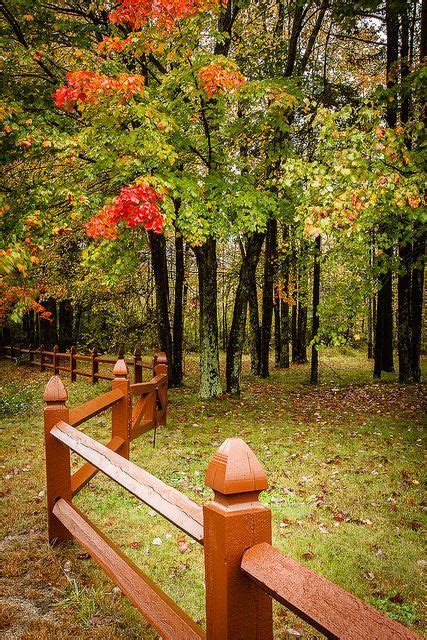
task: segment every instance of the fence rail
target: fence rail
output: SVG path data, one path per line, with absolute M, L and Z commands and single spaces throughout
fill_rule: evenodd
M 349 640 L 421 640 L 416 634 L 292 559 L 271 546 L 271 511 L 259 503 L 259 494 L 268 487 L 267 478 L 254 453 L 240 438 L 228 438 L 218 450 L 207 468 L 205 484 L 215 492 L 212 501 L 202 507 L 184 494 L 129 461 L 129 444 L 149 418 L 156 424 L 165 424 L 167 401 L 167 366 L 164 354 L 158 354 L 153 380 L 130 385 L 125 359 L 117 360 L 113 372 L 112 391 L 73 410 L 66 407 L 67 393 L 59 376 L 52 377 L 45 390 L 46 407 L 44 411 L 49 542 L 54 543 L 72 537 L 81 543 L 162 637 L 167 640 L 273 640 L 272 602 L 274 598 L 330 638 Z M 206 632 L 181 609 L 111 541 L 72 504 L 72 498 L 99 470 L 204 546 L 206 602 Z M 112 439 L 104 446 L 75 427 L 108 407 L 112 407 Z M 71 473 L 70 456 L 71 450 L 87 461 L 76 473 Z M 131 401 L 135 394 L 138 400 L 133 411 Z
M 42 344 L 37 348 L 24 348 L 18 345 L 1 346 L 1 354 L 4 358 L 13 360 L 20 357 L 24 354 L 28 355 L 28 363 L 32 366 L 38 366 L 42 372 L 50 368 L 55 376 L 63 372 L 69 373 L 70 379 L 73 383 L 79 376 L 90 378 L 91 383 L 97 383 L 99 379 L 112 381 L 115 377 L 110 373 L 99 370 L 100 365 L 116 364 L 117 358 L 99 355 L 95 348 L 90 354 L 81 354 L 76 352 L 76 347 L 72 346 L 69 352 L 60 352 L 56 345 L 53 350 L 46 350 Z M 154 353 L 153 363 L 143 362 L 140 349 L 135 349 L 133 358 L 125 358 L 123 352 L 120 352 L 118 357 L 123 359 L 128 367 L 133 367 L 134 373 L 134 383 L 141 383 L 143 379 L 143 370 L 153 371 L 157 363 L 157 356 L 159 352 Z M 77 362 L 88 363 L 88 369 L 77 367 Z M 67 361 L 66 366 L 63 361 Z

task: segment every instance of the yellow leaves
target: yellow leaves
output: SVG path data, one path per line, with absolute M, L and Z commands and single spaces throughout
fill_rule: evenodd
M 51 141 L 47 139 L 44 139 L 42 143 L 42 147 L 45 148 L 50 148 L 52 145 Z
M 34 16 L 30 14 L 24 14 L 23 17 L 24 20 L 28 22 L 32 21 L 34 20 Z
M 40 263 L 40 259 L 39 258 L 35 256 L 31 256 L 31 263 L 35 265 L 38 265 Z
M 19 272 L 24 274 L 26 271 L 26 266 L 21 263 L 17 263 L 17 265 L 16 266 Z

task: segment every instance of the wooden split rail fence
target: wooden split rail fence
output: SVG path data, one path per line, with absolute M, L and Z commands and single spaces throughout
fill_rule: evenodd
M 132 439 L 147 430 L 146 411 L 156 410 L 159 424 L 165 421 L 167 375 L 165 363 L 157 364 L 153 380 L 145 383 L 130 384 L 125 360 L 117 360 L 111 391 L 75 409 L 66 407 L 67 392 L 59 376 L 52 377 L 45 389 L 45 436 L 49 541 L 53 543 L 72 537 L 82 545 L 163 638 L 173 640 L 273 640 L 272 597 L 330 638 L 350 640 L 419 640 L 419 636 L 304 566 L 284 555 L 271 545 L 271 511 L 259 503 L 259 493 L 268 487 L 267 478 L 254 453 L 240 438 L 230 438 L 218 449 L 208 467 L 205 482 L 214 492 L 214 499 L 202 507 L 182 493 L 129 461 L 129 444 Z M 197 624 L 74 505 L 71 499 L 99 470 L 203 546 L 204 550 L 206 591 L 206 631 Z M 98 442 L 75 427 L 112 406 L 112 439 L 106 446 Z M 76 473 L 71 473 L 70 452 L 76 453 L 87 462 Z M 131 394 L 137 395 L 138 401 L 132 412 Z
M 95 384 L 99 379 L 112 380 L 114 376 L 110 373 L 100 370 L 100 365 L 114 365 L 118 359 L 100 355 L 95 348 L 90 354 L 80 354 L 76 352 L 76 347 L 72 346 L 69 352 L 60 352 L 57 345 L 51 351 L 45 349 L 44 344 L 35 349 L 30 347 L 24 348 L 19 345 L 2 346 L 2 354 L 4 358 L 13 360 L 27 355 L 29 365 L 40 367 L 40 371 L 52 370 L 54 375 L 69 374 L 71 382 L 76 381 L 78 375 L 85 377 Z M 132 358 L 125 358 L 126 365 L 134 368 L 134 383 L 143 382 L 143 369 L 154 370 L 156 363 L 156 353 L 152 364 L 147 363 L 142 360 L 140 349 L 136 349 Z M 119 359 L 124 357 L 122 350 L 119 354 Z

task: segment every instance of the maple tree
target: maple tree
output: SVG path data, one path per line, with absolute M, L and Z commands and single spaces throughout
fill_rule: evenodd
M 9 247 L 4 255 L 6 287 L 28 291 L 15 309 L 31 312 L 48 297 L 69 302 L 78 290 L 82 296 L 96 264 L 103 265 L 98 274 L 106 289 L 119 286 L 120 278 L 133 279 L 139 256 L 150 255 L 156 289 L 159 342 L 172 359 L 176 343 L 178 367 L 182 352 L 183 314 L 187 269 L 179 255 L 190 246 L 195 256 L 185 258 L 191 270 L 197 267 L 199 300 L 186 312 L 200 339 L 202 396 L 221 393 L 218 358 L 218 330 L 229 339 L 227 388 L 238 392 L 248 306 L 254 372 L 261 357 L 267 375 L 273 318 L 276 364 L 289 364 L 289 342 L 300 345 L 293 361 L 305 360 L 311 279 L 307 265 L 314 255 L 314 239 L 322 234 L 331 255 L 322 257 L 322 267 L 332 274 L 350 247 L 367 267 L 357 271 L 365 295 L 347 298 L 332 287 L 320 305 L 321 323 L 316 343 L 348 339 L 348 327 L 331 320 L 335 295 L 342 297 L 341 316 L 358 319 L 375 292 L 386 259 L 370 266 L 371 232 L 375 231 L 378 251 L 387 249 L 377 227 L 399 210 L 399 229 L 419 223 L 422 200 L 419 178 L 414 172 L 419 135 L 413 122 L 386 127 L 381 95 L 374 92 L 376 81 L 383 79 L 384 60 L 379 49 L 381 26 L 364 18 L 362 5 L 353 16 L 346 3 L 299 3 L 266 3 L 261 16 L 256 3 L 186 2 L 138 2 L 128 0 L 112 6 L 86 9 L 72 2 L 72 14 L 59 7 L 24 7 L 14 20 L 4 13 L 19 47 L 7 52 L 7 71 L 13 90 L 2 112 L 8 173 L 3 220 Z M 53 241 L 58 248 L 72 237 L 79 281 L 56 288 L 47 273 L 46 248 Z M 218 247 L 235 246 L 229 265 L 237 273 L 229 289 L 221 284 L 221 296 L 227 296 L 229 310 L 222 313 L 224 326 L 217 327 Z M 171 327 L 169 286 L 180 292 L 174 301 L 178 325 Z M 257 292 L 263 255 L 263 291 L 261 327 Z M 169 275 L 171 246 L 177 258 L 176 282 Z M 370 97 L 372 112 L 360 106 L 360 99 Z M 415 66 L 410 75 L 415 88 L 420 80 Z M 351 269 L 342 281 L 352 288 Z M 353 105 L 349 111 L 341 108 L 347 101 Z M 381 4 L 373 8 L 381 18 Z M 27 110 L 28 93 L 33 110 Z

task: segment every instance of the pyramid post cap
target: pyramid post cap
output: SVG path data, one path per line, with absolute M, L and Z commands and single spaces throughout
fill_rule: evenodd
M 44 392 L 43 396 L 43 400 L 48 403 L 65 403 L 68 398 L 67 391 L 61 379 L 58 375 L 56 375 L 51 377 L 46 386 Z
M 115 364 L 113 369 L 113 373 L 116 378 L 125 378 L 128 376 L 129 370 L 124 359 L 125 358 L 119 358 Z
M 206 471 L 205 485 L 211 488 L 215 491 L 226 495 L 260 491 L 268 488 L 268 481 L 264 471 L 260 463 L 254 453 L 246 443 L 240 438 L 227 438 L 216 452 Z

